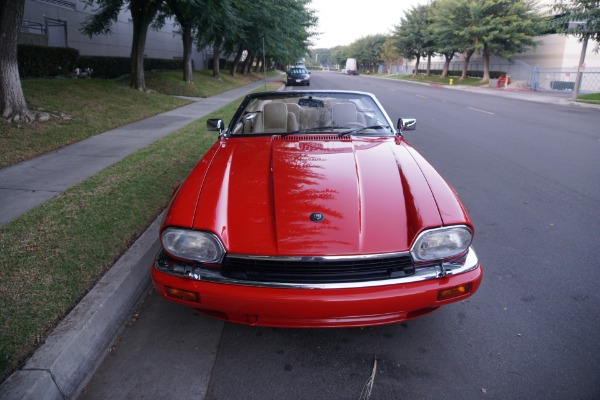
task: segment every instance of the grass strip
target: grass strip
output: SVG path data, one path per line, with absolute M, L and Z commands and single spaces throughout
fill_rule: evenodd
M 211 71 L 194 71 L 194 84 L 182 82 L 182 71 L 149 71 L 146 77 L 147 85 L 152 91 L 144 93 L 131 88 L 127 85 L 128 77 L 112 80 L 90 79 L 32 79 L 22 80 L 22 86 L 30 109 L 37 111 L 44 111 L 53 115 L 50 121 L 33 123 L 20 126 L 8 123 L 0 117 L 0 168 L 21 162 L 120 126 L 146 118 L 190 103 L 192 101 L 172 96 L 207 97 L 263 79 L 263 75 L 251 74 L 232 77 L 224 73 L 221 79 L 212 78 Z M 279 72 L 269 72 L 270 77 Z
M 430 75 L 431 76 L 421 75 L 389 75 L 373 74 L 371 75 L 376 76 L 394 79 L 411 81 L 416 82 L 433 84 L 450 85 L 450 81 L 452 78 L 452 85 L 472 86 L 476 86 L 489 85 L 481 83 L 481 78 L 467 78 L 463 80 L 460 80 L 459 77 L 450 77 L 442 78 L 438 76 Z
M 600 93 L 593 93 L 591 94 L 587 94 L 578 96 L 578 101 L 590 104 L 600 104 Z
M 216 133 L 205 130 L 206 119 L 217 117 L 229 120 L 239 106 L 237 101 L 193 123 L 140 150 L 46 203 L 34 209 L 0 229 L 0 343 L 0 381 L 22 364 L 55 326 L 77 303 L 162 211 L 170 199 L 173 189 L 189 172 L 216 139 Z
M 108 130 L 170 110 L 190 103 L 190 101 L 157 93 L 145 93 L 132 89 L 126 85 L 115 81 L 95 79 L 33 79 L 21 81 L 30 110 L 43 111 L 55 115 L 50 121 L 33 123 L 20 126 L 9 124 L 0 118 L 0 168 L 23 161 L 87 138 Z
M 209 97 L 214 95 L 264 78 L 264 75 L 258 74 L 239 75 L 234 78 L 225 71 L 221 72 L 221 77 L 218 79 L 213 78 L 211 70 L 193 71 L 193 80 L 192 84 L 185 83 L 182 79 L 182 71 L 148 71 L 145 76 L 147 87 L 152 90 L 164 94 L 193 97 Z M 269 72 L 267 76 L 271 76 L 279 72 Z

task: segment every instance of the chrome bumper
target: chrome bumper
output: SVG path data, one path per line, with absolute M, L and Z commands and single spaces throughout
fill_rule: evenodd
M 234 279 L 228 278 L 221 275 L 218 270 L 204 268 L 200 266 L 185 265 L 177 265 L 172 268 L 167 267 L 157 258 L 154 266 L 161 272 L 178 277 L 213 283 L 256 287 L 275 288 L 310 289 L 332 289 L 363 288 L 385 286 L 419 282 L 448 277 L 472 271 L 478 267 L 479 260 L 472 246 L 466 255 L 459 260 L 420 267 L 415 267 L 415 273 L 404 277 L 370 281 L 342 283 L 292 283 L 264 282 Z

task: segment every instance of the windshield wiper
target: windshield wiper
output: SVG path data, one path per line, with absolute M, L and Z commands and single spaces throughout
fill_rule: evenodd
M 375 125 L 371 126 L 363 127 L 355 129 L 354 129 L 339 133 L 338 136 L 340 138 L 344 136 L 370 129 L 389 129 L 389 126 L 378 125 Z
M 300 130 L 292 131 L 280 134 L 281 137 L 285 137 L 289 135 L 301 133 L 317 132 L 321 131 L 337 129 L 344 129 L 344 127 L 334 126 L 325 126 L 323 127 L 317 127 Z

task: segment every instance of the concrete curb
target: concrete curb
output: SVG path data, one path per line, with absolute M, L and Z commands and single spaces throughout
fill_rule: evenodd
M 75 397 L 87 382 L 103 358 L 114 339 L 128 318 L 132 310 L 150 284 L 150 276 L 148 272 L 159 246 L 158 235 L 162 213 L 120 259 L 111 268 L 95 286 L 66 317 L 28 361 L 22 369 L 12 374 L 0 387 L 0 399 L 13 400 L 61 400 Z

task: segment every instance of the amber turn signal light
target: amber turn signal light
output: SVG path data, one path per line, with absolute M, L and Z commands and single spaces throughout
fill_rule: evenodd
M 468 283 L 466 284 L 438 291 L 438 301 L 446 300 L 465 295 L 472 291 L 472 283 Z
M 195 292 L 187 291 L 169 287 L 165 287 L 165 291 L 168 296 L 178 299 L 188 301 L 200 303 L 200 298 L 199 294 Z

